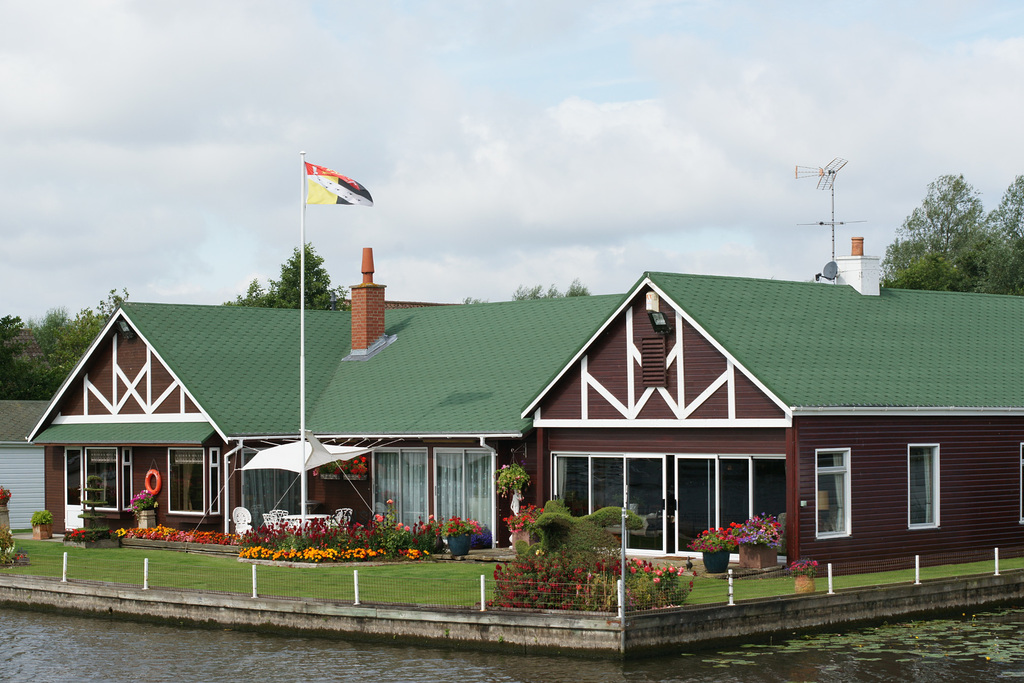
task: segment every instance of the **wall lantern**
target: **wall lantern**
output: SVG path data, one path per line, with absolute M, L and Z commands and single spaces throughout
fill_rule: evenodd
M 660 304 L 658 294 L 654 292 L 648 292 L 646 295 L 646 308 L 652 327 L 656 333 L 664 335 L 671 333 L 672 329 L 669 323 L 669 320 L 665 313 L 659 312 Z
M 124 336 L 127 339 L 133 339 L 135 335 L 132 329 L 123 318 L 122 318 L 117 321 L 116 326 Z

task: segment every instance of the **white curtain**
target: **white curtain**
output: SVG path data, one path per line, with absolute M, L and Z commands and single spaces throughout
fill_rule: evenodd
M 383 452 L 379 451 L 374 454 L 374 514 L 383 514 L 387 511 L 386 501 L 398 499 L 401 488 L 401 465 L 399 452 Z
M 425 451 L 403 451 L 401 470 L 402 484 L 400 496 L 397 501 L 400 521 L 405 524 L 411 526 L 421 521 L 426 521 L 429 515 L 428 509 L 427 482 L 427 455 Z
M 387 510 L 387 501 L 392 499 L 399 521 L 411 526 L 421 520 L 426 520 L 428 516 L 427 473 L 427 455 L 425 450 L 404 450 L 402 451 L 379 451 L 374 454 L 374 514 L 384 514 Z
M 455 516 L 474 519 L 485 528 L 491 528 L 494 505 L 493 496 L 494 490 L 492 456 L 489 451 L 435 450 L 437 494 L 437 517 L 443 520 Z
M 463 475 L 463 459 L 461 451 L 453 452 L 435 451 L 436 469 L 436 479 L 438 495 L 437 502 L 437 517 L 442 520 L 461 514 L 462 506 L 461 496 Z

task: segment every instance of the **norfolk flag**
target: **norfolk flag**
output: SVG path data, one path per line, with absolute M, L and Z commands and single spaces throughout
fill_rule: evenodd
M 306 204 L 335 204 L 373 206 L 373 200 L 368 190 L 359 183 L 326 167 L 305 163 L 308 187 Z

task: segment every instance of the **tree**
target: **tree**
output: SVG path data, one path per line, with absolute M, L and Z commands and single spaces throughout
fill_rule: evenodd
M 887 248 L 882 267 L 884 283 L 888 286 L 905 279 L 902 274 L 926 256 L 940 256 L 959 273 L 960 277 L 953 277 L 947 272 L 935 282 L 947 285 L 955 284 L 963 291 L 983 291 L 987 289 L 988 269 L 994 248 L 998 242 L 985 219 L 983 205 L 976 190 L 960 176 L 944 175 L 929 184 L 925 200 L 904 221 L 894 242 Z M 922 272 L 932 273 L 925 281 L 945 267 L 933 259 L 929 263 L 918 267 L 918 273 L 911 276 L 910 280 L 921 281 Z
M 129 297 L 128 289 L 122 289 L 122 294 L 118 294 L 117 289 L 111 289 L 104 300 L 101 300 L 95 309 L 85 308 L 78 312 L 73 320 L 68 320 L 58 328 L 53 333 L 56 338 L 48 353 L 44 348 L 44 360 L 57 373 L 61 380 L 70 373 L 113 314 Z M 55 325 L 60 316 L 51 309 L 44 320 L 42 326 Z
M 258 279 L 254 279 L 249 286 L 245 296 L 239 295 L 234 301 L 224 302 L 229 305 L 271 308 L 299 308 L 300 253 L 296 246 L 291 257 L 281 265 L 280 280 L 270 280 L 268 289 L 264 289 Z M 339 302 L 343 301 L 347 294 L 347 289 L 341 286 L 331 288 L 330 277 L 323 265 L 324 259 L 316 253 L 311 243 L 306 243 L 305 248 L 305 309 L 310 310 L 325 310 L 331 308 L 331 293 L 335 294 Z
M 542 285 L 537 285 L 533 287 L 527 287 L 521 284 L 513 294 L 513 300 L 531 300 L 549 298 L 557 298 L 581 296 L 590 296 L 590 292 L 588 288 L 580 282 L 579 278 L 575 278 L 569 286 L 567 290 L 563 293 L 552 283 L 545 291 Z
M 1024 176 L 1018 175 L 1005 192 L 998 207 L 989 214 L 988 221 L 992 233 L 1002 239 L 1003 244 L 1000 249 L 993 251 L 989 272 L 989 286 L 987 291 L 994 293 L 1024 295 Z
M 25 353 L 27 344 L 19 339 L 24 326 L 20 317 L 8 315 L 0 319 L 0 400 L 40 400 L 49 399 L 59 382 L 54 372 L 39 360 L 28 357 Z

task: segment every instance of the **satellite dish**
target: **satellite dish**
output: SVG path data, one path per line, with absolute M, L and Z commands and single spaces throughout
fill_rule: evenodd
M 829 280 L 833 280 L 836 278 L 838 271 L 838 267 L 836 261 L 830 261 L 823 267 L 822 274 L 823 277 Z

